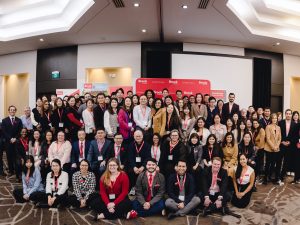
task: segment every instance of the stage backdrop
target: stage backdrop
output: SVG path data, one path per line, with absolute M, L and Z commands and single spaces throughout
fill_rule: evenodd
M 162 91 L 165 87 L 169 90 L 169 94 L 173 97 L 174 100 L 176 100 L 176 90 L 182 90 L 184 96 L 185 95 L 195 95 L 196 93 L 209 94 L 210 94 L 210 82 L 209 80 L 187 79 L 180 79 L 158 78 L 138 78 L 136 81 L 136 93 L 139 95 L 143 94 L 147 89 L 152 89 L 155 93 L 156 97 L 162 97 Z

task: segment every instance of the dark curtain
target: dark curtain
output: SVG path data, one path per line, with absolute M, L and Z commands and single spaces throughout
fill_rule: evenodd
M 260 107 L 269 107 L 271 104 L 271 71 L 272 67 L 271 60 L 267 59 L 259 58 L 253 58 L 253 105 L 255 108 Z

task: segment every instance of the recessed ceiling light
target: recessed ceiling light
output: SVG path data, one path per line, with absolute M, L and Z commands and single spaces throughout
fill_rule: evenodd
M 142 32 L 145 33 L 146 31 L 146 29 L 142 29 Z
M 182 5 L 183 10 L 184 9 L 187 9 L 189 7 L 186 5 Z
M 277 46 L 280 45 L 280 42 L 277 42 L 276 44 Z
M 134 7 L 139 7 L 141 5 L 138 3 L 134 3 Z
M 180 30 L 178 30 L 177 33 L 180 34 L 183 32 Z
M 44 39 L 42 38 L 39 39 L 40 42 L 44 42 Z

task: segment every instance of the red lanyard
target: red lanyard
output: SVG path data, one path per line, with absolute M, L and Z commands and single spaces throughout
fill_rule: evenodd
M 58 112 L 60 123 L 62 120 L 63 108 L 60 113 L 60 109 L 58 107 Z
M 121 146 L 116 146 L 116 144 L 114 144 L 114 146 L 115 158 L 117 158 L 120 152 L 120 150 Z M 117 150 L 116 151 L 116 149 L 117 149 Z
M 36 156 L 38 151 L 39 146 L 38 145 L 37 147 L 35 142 L 34 149 L 34 156 Z
M 210 151 L 210 148 L 208 148 L 209 158 L 210 156 L 210 162 L 212 159 L 213 149 L 212 147 Z
M 144 120 L 146 115 L 146 109 L 147 111 L 146 105 L 144 111 L 143 108 L 140 104 L 140 109 Z
M 171 116 L 168 115 L 168 122 L 167 120 L 168 129 L 170 129 L 170 124 Z
M 26 152 L 28 151 L 28 139 L 24 139 L 24 142 L 23 139 L 20 139 L 21 143 L 23 146 Z
M 188 122 L 190 118 L 188 116 L 188 119 L 185 119 L 183 125 L 184 125 L 183 128 L 186 129 L 187 129 L 188 123 Z
M 186 173 L 184 176 L 183 183 L 181 187 L 180 180 L 178 174 L 177 175 L 177 179 L 178 185 L 180 192 L 182 192 L 184 188 L 186 179 Z
M 62 143 L 59 147 L 59 143 L 57 141 L 57 147 L 56 152 L 58 153 L 61 148 L 62 147 L 64 143 Z
M 45 113 L 46 116 L 48 120 L 49 123 L 50 121 L 50 113 L 48 112 L 49 113 Z
M 105 143 L 105 140 L 103 143 L 101 147 L 101 142 L 99 141 L 97 141 L 97 144 L 99 153 L 103 152 L 102 151 L 102 149 Z
M 174 148 L 175 148 L 179 141 L 178 141 L 173 145 L 170 140 L 170 153 L 171 155 Z
M 136 144 L 135 142 L 135 145 L 137 154 L 139 154 L 139 153 L 141 150 L 144 144 L 144 141 L 143 141 L 139 149 Z
M 154 159 L 157 161 L 157 157 L 158 149 L 159 146 L 152 146 L 152 150 Z M 155 147 L 156 147 L 156 148 L 155 149 Z

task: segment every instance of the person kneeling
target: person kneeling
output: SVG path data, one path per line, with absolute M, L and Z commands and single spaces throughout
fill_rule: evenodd
M 136 193 L 136 200 L 133 201 L 133 206 L 134 210 L 131 211 L 130 218 L 136 217 L 137 215 L 143 217 L 150 216 L 161 212 L 164 216 L 165 213 L 164 208 L 164 203 L 163 196 L 165 192 L 165 179 L 163 175 L 156 170 L 157 166 L 156 159 L 151 158 L 146 161 L 146 171 L 142 172 L 138 177 L 135 187 Z
M 239 164 L 235 173 L 233 177 L 233 181 L 235 192 L 232 198 L 232 199 L 231 203 L 235 206 L 239 208 L 245 208 L 249 203 L 251 198 L 253 185 L 254 185 L 255 175 L 254 169 L 250 166 L 247 165 L 247 161 L 248 161 L 247 157 L 244 153 L 239 156 Z
M 121 170 L 119 161 L 115 158 L 108 159 L 107 167 L 100 180 L 100 194 L 91 204 L 91 208 L 97 212 L 96 220 L 101 219 L 113 219 L 129 217 L 131 208 L 132 208 L 131 203 L 128 197 L 129 187 L 129 179 L 126 173 Z
M 204 216 L 205 216 L 209 213 L 210 213 L 214 212 L 218 210 L 222 210 L 222 213 L 225 214 L 227 209 L 226 206 L 227 201 L 226 192 L 227 194 L 228 176 L 226 170 L 224 170 L 221 166 L 222 162 L 221 158 L 217 157 L 214 157 L 212 161 L 212 165 L 211 167 L 207 167 L 204 171 L 202 179 L 202 191 L 204 192 L 199 194 L 203 197 L 204 207 Z
M 195 183 L 194 179 L 192 175 L 186 172 L 187 170 L 187 166 L 185 161 L 179 160 L 177 164 L 177 173 L 171 174 L 168 180 L 167 187 L 167 191 L 169 198 L 167 199 L 165 204 L 167 209 L 171 211 L 168 216 L 168 220 L 174 218 L 177 216 L 184 216 L 196 208 L 200 203 L 200 198 L 195 195 Z
M 79 208 L 83 208 L 87 206 L 90 206 L 90 204 L 98 195 L 95 191 L 96 182 L 94 173 L 93 172 L 89 172 L 89 163 L 86 159 L 82 159 L 79 164 L 80 171 L 78 171 L 74 173 L 72 179 L 73 191 L 73 195 L 69 196 L 68 199 L 68 203 L 73 207 Z

